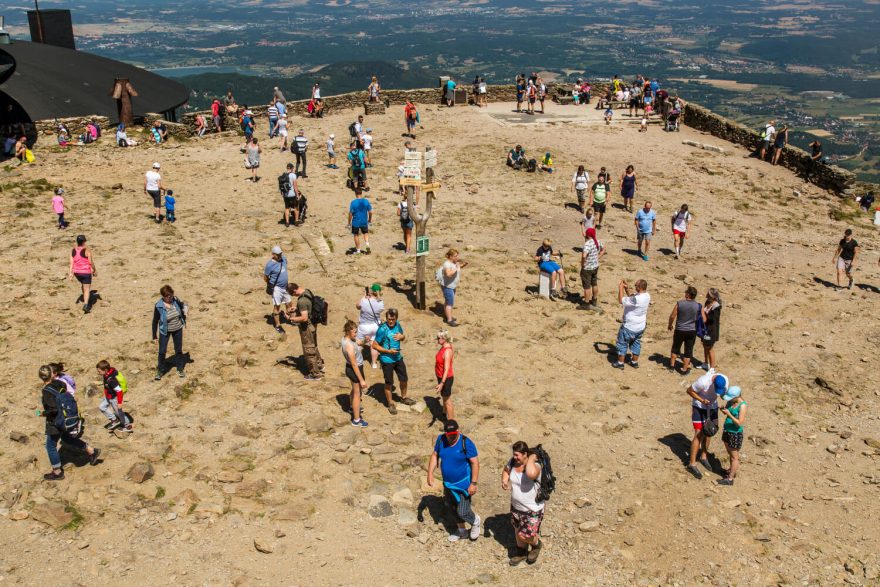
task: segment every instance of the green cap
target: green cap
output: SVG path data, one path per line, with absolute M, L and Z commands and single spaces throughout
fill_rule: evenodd
M 382 290 L 382 286 L 378 283 L 373 283 L 370 289 L 374 292 L 378 292 Z

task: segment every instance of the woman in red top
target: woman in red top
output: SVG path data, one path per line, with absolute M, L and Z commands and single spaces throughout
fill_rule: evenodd
M 441 347 L 435 357 L 435 373 L 438 382 L 436 390 L 441 396 L 444 412 L 447 420 L 455 419 L 454 408 L 451 398 L 453 382 L 454 382 L 453 359 L 454 352 L 451 343 L 451 338 L 448 331 L 442 330 L 437 332 L 437 340 Z

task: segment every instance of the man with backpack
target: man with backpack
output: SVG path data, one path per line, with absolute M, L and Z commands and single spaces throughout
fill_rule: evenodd
M 450 419 L 444 424 L 444 433 L 438 436 L 429 459 L 427 474 L 427 486 L 434 487 L 434 473 L 439 463 L 443 479 L 444 495 L 450 508 L 454 512 L 457 523 L 457 530 L 448 536 L 448 540 L 453 543 L 468 537 L 473 541 L 479 538 L 482 519 L 472 510 L 471 501 L 477 490 L 480 468 L 477 449 L 471 439 L 461 434 L 457 421 Z M 469 532 L 466 527 L 466 523 L 472 525 Z
M 317 336 L 317 324 L 326 325 L 328 307 L 325 300 L 297 284 L 292 283 L 287 286 L 287 292 L 298 298 L 295 313 L 289 320 L 298 325 L 303 349 L 303 354 L 308 372 L 305 378 L 306 381 L 316 381 L 323 378 L 324 362 L 318 349 Z
M 122 428 L 125 433 L 133 433 L 133 428 L 129 418 L 122 408 L 123 396 L 127 389 L 127 380 L 106 360 L 101 360 L 96 367 L 103 380 L 104 398 L 99 407 L 100 411 L 107 417 L 108 421 L 104 428 L 111 432 L 118 428 Z
M 59 441 L 83 452 L 88 456 L 90 465 L 97 465 L 101 451 L 90 446 L 80 438 L 83 431 L 83 420 L 80 416 L 75 398 L 66 391 L 66 387 L 61 380 L 53 380 L 51 366 L 45 365 L 39 368 L 39 376 L 43 383 L 42 394 L 42 411 L 38 411 L 37 416 L 42 415 L 45 419 L 46 448 L 52 471 L 43 476 L 44 480 L 55 481 L 65 479 L 61 458 L 58 449 Z
M 770 120 L 760 134 L 761 141 L 759 157 L 762 161 L 765 160 L 767 154 L 770 148 L 770 145 L 774 143 L 776 132 L 775 121 Z
M 300 128 L 297 135 L 294 139 L 291 146 L 291 151 L 295 154 L 296 160 L 295 171 L 301 178 L 307 178 L 306 170 L 307 156 L 308 140 L 304 135 L 304 129 Z M 299 172 L 300 164 L 302 162 L 302 173 Z
M 361 188 L 365 191 L 370 191 L 367 182 L 365 154 L 361 147 L 359 142 L 353 141 L 349 152 L 347 158 L 350 163 L 351 171 L 352 189 Z
M 540 539 L 540 527 L 544 517 L 545 501 L 549 498 L 549 494 L 555 487 L 555 482 L 552 478 L 552 471 L 548 464 L 549 460 L 540 445 L 531 450 L 524 441 L 518 441 L 512 445 L 512 457 L 508 462 L 502 473 L 501 483 L 504 490 L 511 489 L 511 522 L 515 532 L 516 548 L 509 560 L 510 566 L 516 566 L 525 561 L 529 564 L 534 564 L 537 560 L 543 545 Z
M 280 175 L 278 179 L 279 185 L 279 190 L 283 199 L 284 207 L 284 220 L 286 228 L 290 226 L 290 211 L 293 210 L 294 214 L 294 226 L 300 223 L 299 207 L 299 190 L 297 184 L 297 176 L 292 163 L 288 163 L 286 167 L 286 171 Z

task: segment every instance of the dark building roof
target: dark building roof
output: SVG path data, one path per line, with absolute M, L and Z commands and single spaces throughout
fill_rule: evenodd
M 0 91 L 6 93 L 22 106 L 32 120 L 95 115 L 108 116 L 114 123 L 118 118 L 116 102 L 110 95 L 115 78 L 128 78 L 139 95 L 132 98 L 133 113 L 137 116 L 152 112 L 159 113 L 170 111 L 184 104 L 188 97 L 188 89 L 180 83 L 128 64 L 88 53 L 44 44 L 15 40 L 10 45 L 0 45 L 0 78 L 10 55 L 15 61 L 15 72 L 0 87 Z

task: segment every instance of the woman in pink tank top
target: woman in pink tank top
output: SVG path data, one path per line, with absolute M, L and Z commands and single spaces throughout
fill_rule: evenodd
M 448 331 L 442 330 L 437 333 L 437 342 L 441 345 L 435 357 L 435 374 L 438 382 L 436 390 L 441 396 L 443 407 L 447 420 L 454 419 L 454 408 L 451 397 L 454 379 L 453 362 L 453 356 L 454 352 L 451 342 L 451 337 Z
M 68 279 L 76 278 L 81 285 L 82 289 L 83 310 L 86 314 L 91 311 L 91 288 L 92 276 L 98 276 L 92 255 L 86 244 L 86 237 L 83 235 L 77 235 L 76 240 L 77 246 L 72 249 L 71 253 Z

